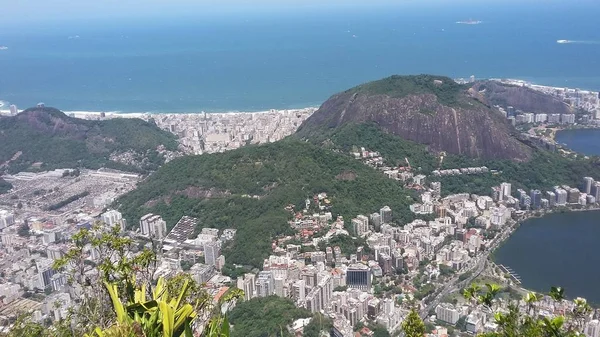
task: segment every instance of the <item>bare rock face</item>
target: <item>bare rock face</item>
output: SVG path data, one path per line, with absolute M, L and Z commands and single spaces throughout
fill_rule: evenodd
M 348 123 L 375 122 L 385 131 L 409 140 L 428 145 L 429 149 L 435 152 L 441 151 L 473 157 L 507 159 L 522 161 L 529 160 L 532 150 L 513 136 L 516 132 L 500 112 L 488 106 L 479 98 L 470 93 L 467 86 L 458 85 L 449 78 L 424 75 L 418 76 L 393 76 L 380 81 L 372 82 L 335 95 L 325 102 L 299 129 L 299 135 L 305 137 L 324 132 L 324 128 L 331 130 Z
M 505 108 L 511 106 L 524 112 L 555 114 L 568 114 L 573 112 L 570 106 L 556 98 L 526 87 L 519 86 L 507 85 L 493 81 L 483 81 L 475 84 L 472 89 L 478 92 L 481 100 L 485 102 L 489 105 L 499 105 Z

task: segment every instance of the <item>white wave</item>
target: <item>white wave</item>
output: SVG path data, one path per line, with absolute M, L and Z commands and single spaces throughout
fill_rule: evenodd
M 562 44 L 582 44 L 595 45 L 600 44 L 600 41 L 588 40 L 557 40 L 557 43 Z

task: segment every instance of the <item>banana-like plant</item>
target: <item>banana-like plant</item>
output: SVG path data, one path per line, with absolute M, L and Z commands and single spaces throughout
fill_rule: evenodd
M 133 302 L 123 303 L 119 295 L 119 288 L 117 284 L 104 282 L 111 299 L 116 316 L 116 324 L 105 330 L 96 328 L 94 332 L 97 337 L 125 336 L 130 337 L 142 336 L 147 337 L 193 337 L 191 326 L 196 314 L 192 305 L 182 301 L 190 285 L 185 281 L 178 295 L 171 297 L 167 290 L 164 279 L 160 278 L 152 293 L 152 298 L 148 301 L 145 284 L 134 290 Z M 124 333 L 119 335 L 118 331 Z

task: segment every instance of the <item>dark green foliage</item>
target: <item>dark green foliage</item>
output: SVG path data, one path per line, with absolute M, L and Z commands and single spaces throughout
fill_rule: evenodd
M 416 310 L 412 309 L 402 324 L 402 329 L 404 333 L 404 336 L 409 337 L 421 337 L 425 334 L 426 330 L 424 323 L 418 314 Z
M 30 228 L 27 222 L 26 221 L 23 225 L 18 228 L 17 234 L 22 237 L 28 237 L 31 235 L 30 230 Z
M 383 325 L 379 324 L 374 324 L 369 326 L 369 327 L 373 332 L 373 337 L 390 337 L 390 335 L 388 331 Z
M 0 194 L 6 193 L 7 192 L 13 188 L 12 184 L 9 184 L 11 183 L 5 181 L 4 179 L 0 178 Z
M 329 331 L 333 328 L 333 323 L 330 318 L 319 313 L 316 313 L 308 325 L 304 327 L 303 333 L 303 337 L 320 337 L 322 334 L 322 332 L 326 332 L 329 336 Z
M 547 190 L 556 185 L 566 184 L 575 187 L 580 185 L 583 177 L 590 176 L 596 179 L 600 179 L 600 158 L 580 159 L 567 158 L 555 153 L 534 148 L 532 159 L 526 162 L 518 162 L 506 160 L 493 160 L 473 159 L 462 156 L 452 155 L 446 155 L 441 165 L 438 156 L 427 151 L 426 146 L 405 140 L 397 136 L 383 132 L 375 124 L 348 124 L 336 130 L 333 134 L 327 135 L 331 141 L 328 146 L 348 152 L 354 147 L 364 147 L 371 151 L 378 151 L 385 158 L 388 165 L 397 165 L 406 166 L 405 157 L 409 160 L 412 167 L 416 172 L 428 175 L 435 169 L 445 169 L 475 166 L 485 166 L 497 172 L 477 175 L 465 175 L 438 177 L 429 176 L 428 181 L 442 181 L 442 195 L 465 192 L 483 195 L 490 195 L 492 186 L 497 186 L 503 182 L 509 182 L 513 184 L 513 192 L 518 188 Z
M 335 144 L 335 147 L 347 152 L 352 151 L 353 147 L 358 148 L 363 147 L 368 150 L 373 151 L 378 151 L 385 159 L 387 165 L 394 166 L 407 166 L 405 159 L 408 159 L 412 167 L 416 168 L 420 167 L 423 172 L 429 172 L 435 169 L 437 164 L 436 158 L 428 151 L 426 145 L 421 145 L 411 141 L 407 141 L 397 136 L 383 132 L 376 124 L 369 123 L 367 124 L 347 124 L 337 129 L 330 137 L 331 141 Z
M 231 336 L 235 337 L 291 336 L 286 328 L 295 320 L 301 318 L 306 318 L 311 316 L 310 312 L 304 309 L 297 308 L 291 300 L 275 296 L 270 296 L 263 298 L 256 298 L 238 304 L 230 313 L 229 319 L 233 326 Z
M 249 146 L 226 153 L 184 157 L 171 161 L 150 177 L 135 190 L 120 199 L 121 209 L 132 224 L 144 214 L 150 212 L 162 215 L 170 228 L 184 215 L 198 217 L 203 227 L 238 228 L 234 243 L 225 250 L 227 261 L 243 265 L 262 266 L 263 260 L 271 250 L 271 241 L 274 236 L 293 233 L 288 223 L 292 215 L 283 209 L 287 204 L 304 205 L 305 198 L 311 198 L 315 193 L 326 192 L 330 196 L 334 216 L 340 214 L 347 221 L 359 214 L 369 214 L 386 205 L 391 206 L 396 221 L 402 223 L 413 220 L 407 205 L 413 202 L 413 198 L 396 182 L 347 155 L 336 153 L 292 138 L 275 143 L 259 146 Z M 340 179 L 339 173 L 352 173 L 353 180 Z M 189 194 L 190 186 L 197 194 Z M 247 195 L 259 196 L 254 199 Z
M 165 161 L 158 157 L 156 151 L 157 146 L 162 145 L 171 150 L 177 150 L 177 142 L 175 136 L 160 129 L 155 125 L 139 119 L 127 118 L 120 118 L 102 121 L 94 121 L 71 118 L 55 108 L 28 109 L 16 116 L 0 118 L 0 162 L 8 161 L 20 151 L 23 152 L 9 165 L 9 171 L 16 172 L 29 169 L 34 162 L 43 162 L 42 169 L 52 169 L 64 167 L 78 167 L 99 168 L 112 163 L 113 168 L 132 168 L 122 164 L 110 162 L 108 158 L 112 152 L 123 152 L 131 150 L 143 154 L 149 158 L 145 165 L 149 169 L 154 169 Z
M 223 275 L 231 277 L 232 279 L 236 279 L 243 275 L 244 274 L 250 271 L 248 268 L 237 267 L 233 265 L 230 263 L 226 262 L 221 271 Z
M 69 204 L 86 196 L 89 195 L 89 191 L 85 191 L 78 194 L 72 196 L 64 200 L 57 203 L 51 205 L 47 207 L 47 210 L 51 211 L 59 209 Z
M 339 246 L 344 256 L 348 257 L 352 254 L 356 254 L 358 248 L 362 246 L 366 246 L 366 241 L 362 238 L 358 238 L 354 239 L 347 235 L 335 235 L 330 238 L 328 242 L 323 241 L 319 243 L 319 250 L 325 251 L 327 246 L 332 247 Z
M 459 84 L 447 77 L 442 76 L 424 75 L 419 75 L 403 76 L 395 75 L 390 77 L 363 84 L 347 91 L 354 93 L 364 93 L 372 95 L 384 95 L 396 98 L 401 98 L 410 95 L 429 94 L 433 94 L 437 96 L 439 102 L 445 105 L 455 105 L 459 103 L 459 94 L 463 91 L 467 89 L 467 86 Z M 442 81 L 441 85 L 433 82 L 437 80 Z
M 193 265 L 193 263 L 189 261 L 180 261 L 180 264 L 183 271 L 189 271 Z

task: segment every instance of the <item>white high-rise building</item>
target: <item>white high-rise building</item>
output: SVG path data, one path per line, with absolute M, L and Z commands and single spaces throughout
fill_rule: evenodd
M 351 220 L 352 226 L 357 236 L 362 236 L 368 232 L 369 228 L 369 218 L 363 215 L 358 215 L 357 217 Z
M 203 249 L 204 247 L 205 264 L 215 266 L 217 265 L 217 259 L 219 258 L 220 254 L 220 247 L 219 242 L 214 241 L 210 241 L 205 243 Z
M 392 221 L 392 211 L 390 207 L 388 206 L 384 206 L 384 207 L 380 209 L 380 213 L 381 219 L 382 224 L 389 223 L 393 222 Z
M 439 198 L 441 195 L 441 182 L 437 181 L 439 182 L 431 182 L 431 188 L 433 191 L 433 196 Z
M 102 214 L 101 217 L 102 221 L 107 225 L 111 227 L 118 226 L 121 230 L 121 231 L 125 230 L 126 225 L 126 221 L 123 218 L 121 213 L 115 210 L 111 210 Z
M 244 297 L 246 301 L 250 300 L 256 296 L 256 275 L 251 273 L 247 273 L 237 279 L 237 287 L 242 290 L 244 291 Z
M 155 215 L 150 213 L 143 216 L 140 220 L 140 226 L 141 234 L 147 236 L 160 240 L 167 236 L 167 232 L 166 223 L 160 215 Z
M 9 106 L 9 110 L 11 115 L 15 115 L 18 114 L 18 109 L 16 105 L 13 104 Z
M 584 177 L 583 180 L 583 192 L 587 194 L 591 194 L 592 190 L 592 187 L 594 183 L 594 179 L 591 177 Z
M 298 280 L 296 281 L 295 281 L 292 287 L 293 291 L 292 294 L 298 303 L 303 303 L 305 302 L 306 292 L 306 281 L 304 280 Z
M 438 319 L 444 322 L 451 324 L 456 324 L 460 317 L 460 313 L 452 304 L 448 303 L 441 303 L 435 308 L 435 312 Z
M 504 200 L 508 198 L 508 197 L 512 195 L 511 186 L 511 185 L 512 184 L 504 182 L 506 183 L 501 183 L 500 188 L 500 200 Z
M 2 229 L 10 226 L 14 224 L 15 222 L 13 214 L 5 210 L 0 210 L 0 229 Z
M 596 319 L 587 323 L 585 330 L 585 336 L 588 337 L 600 337 L 600 321 Z
M 566 205 L 567 202 L 567 198 L 568 194 L 566 190 L 562 188 L 558 187 L 557 186 L 554 190 L 554 192 L 556 195 L 556 205 L 561 206 L 562 206 Z
M 256 282 L 256 297 L 266 297 L 272 295 L 274 292 L 274 281 L 272 273 L 269 271 L 261 271 L 258 275 Z

